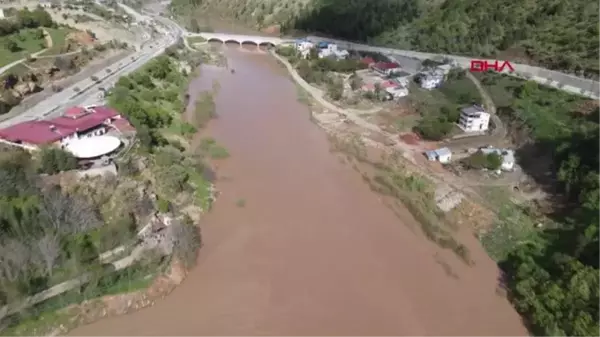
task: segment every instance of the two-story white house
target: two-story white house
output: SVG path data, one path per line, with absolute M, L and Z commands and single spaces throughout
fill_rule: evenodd
M 458 125 L 463 131 L 468 132 L 483 132 L 489 129 L 490 114 L 486 112 L 481 106 L 477 105 L 473 105 L 473 106 L 462 108 L 458 123 Z

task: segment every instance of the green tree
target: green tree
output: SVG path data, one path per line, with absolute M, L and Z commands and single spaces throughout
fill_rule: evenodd
M 11 52 L 17 52 L 21 50 L 21 49 L 17 43 L 12 39 L 7 39 L 5 42 L 5 48 Z
M 313 76 L 313 71 L 310 65 L 309 61 L 303 59 L 298 63 L 297 68 L 298 73 L 302 78 L 308 82 L 312 82 Z
M 64 171 L 71 170 L 77 168 L 77 159 L 69 152 L 59 148 L 53 147 L 46 147 L 41 150 L 40 157 L 40 161 L 39 168 L 40 172 L 48 174 L 55 174 L 59 172 Z
M 351 75 L 350 80 L 350 88 L 351 86 L 352 90 L 356 90 L 360 89 L 363 85 L 363 81 L 361 77 L 356 74 L 356 72 L 355 72 Z
M 329 83 L 327 87 L 327 92 L 330 98 L 336 101 L 341 99 L 343 96 L 344 89 L 342 81 L 336 78 L 337 79 L 332 79 Z

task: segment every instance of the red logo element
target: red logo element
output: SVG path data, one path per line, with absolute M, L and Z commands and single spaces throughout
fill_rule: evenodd
M 490 62 L 485 60 L 471 60 L 470 67 L 470 72 L 484 72 L 492 69 L 496 72 L 503 72 L 506 66 L 511 73 L 515 70 L 509 61 L 503 61 L 503 63 L 499 64 L 499 61 Z

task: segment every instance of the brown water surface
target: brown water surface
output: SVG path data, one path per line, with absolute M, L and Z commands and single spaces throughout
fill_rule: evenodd
M 235 49 L 227 50 L 230 65 L 236 72 L 204 69 L 202 78 L 194 82 L 195 89 L 210 88 L 214 76 L 221 78 L 221 88 L 217 100 L 218 117 L 210 126 L 209 132 L 230 151 L 231 157 L 220 165 L 218 187 L 223 193 L 202 224 L 204 243 L 197 267 L 191 271 L 186 281 L 169 296 L 152 307 L 129 315 L 108 319 L 74 330 L 71 335 L 519 335 L 526 334 L 518 316 L 507 301 L 495 293 L 498 273 L 495 265 L 483 252 L 474 239 L 467 243 L 476 262 L 476 267 L 467 267 L 446 251 L 441 251 L 419 234 L 415 234 L 388 209 L 354 170 L 342 164 L 330 153 L 327 138 L 323 131 L 309 121 L 307 108 L 297 102 L 296 89 L 268 55 Z M 452 268 L 457 277 L 449 277 L 447 268 Z M 245 207 L 235 204 L 241 199 L 245 200 Z M 445 260 L 446 268 L 440 266 L 439 258 Z

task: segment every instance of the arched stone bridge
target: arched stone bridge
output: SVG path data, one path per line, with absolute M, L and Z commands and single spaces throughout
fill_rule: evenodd
M 219 33 L 189 33 L 185 35 L 189 37 L 196 36 L 200 36 L 209 42 L 217 41 L 223 43 L 229 43 L 234 42 L 240 44 L 253 44 L 259 46 L 269 46 L 273 47 L 278 45 L 293 42 L 276 37 L 267 37 L 248 35 L 227 34 Z

